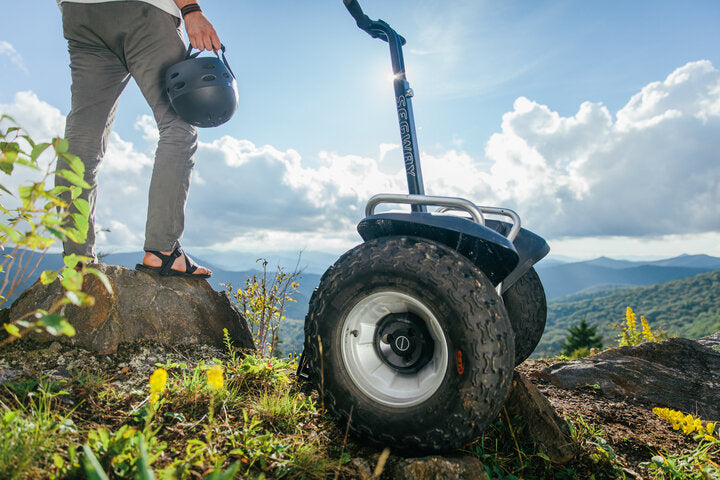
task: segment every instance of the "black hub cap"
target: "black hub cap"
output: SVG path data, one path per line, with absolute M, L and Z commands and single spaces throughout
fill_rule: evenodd
M 413 373 L 418 371 L 430 361 L 434 350 L 434 343 L 422 319 L 413 313 L 406 312 L 386 315 L 378 324 L 374 336 L 374 347 L 380 358 L 389 366 L 403 373 Z

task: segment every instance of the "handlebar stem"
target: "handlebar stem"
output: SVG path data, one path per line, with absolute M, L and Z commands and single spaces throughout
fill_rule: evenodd
M 407 41 L 388 24 L 382 20 L 372 20 L 364 14 L 356 0 L 345 0 L 345 5 L 355 19 L 358 26 L 372 37 L 381 39 L 389 44 L 394 79 L 393 84 L 399 125 L 401 137 L 401 145 L 404 161 L 409 194 L 414 195 L 425 195 L 413 111 L 411 99 L 414 94 L 407 80 L 405 69 L 402 47 Z M 411 204 L 411 210 L 419 212 L 427 211 L 426 206 L 421 204 Z

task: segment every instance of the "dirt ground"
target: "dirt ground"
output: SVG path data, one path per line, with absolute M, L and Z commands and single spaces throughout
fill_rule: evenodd
M 593 424 L 605 433 L 604 437 L 624 464 L 632 470 L 641 462 L 648 462 L 655 454 L 667 452 L 689 452 L 697 447 L 697 442 L 681 432 L 672 430 L 671 426 L 652 412 L 653 405 L 646 404 L 639 400 L 606 394 L 598 389 L 588 386 L 581 389 L 567 390 L 555 386 L 540 378 L 539 372 L 554 362 L 547 360 L 537 360 L 529 359 L 516 369 L 528 376 L 535 385 L 548 399 L 559 415 L 574 419 L 580 416 L 588 423 Z

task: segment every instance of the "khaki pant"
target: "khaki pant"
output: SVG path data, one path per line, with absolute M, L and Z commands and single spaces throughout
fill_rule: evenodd
M 69 142 L 69 152 L 80 157 L 86 168 L 85 179 L 93 188 L 82 193 L 91 205 L 90 226 L 86 243 L 82 245 L 67 241 L 64 245 L 64 252 L 95 257 L 95 216 L 98 168 L 105 152 L 119 97 L 132 76 L 152 110 L 159 130 L 159 138 L 150 186 L 144 250 L 168 250 L 176 248 L 184 229 L 184 213 L 197 144 L 197 130 L 181 119 L 172 108 L 165 90 L 164 74 L 168 67 L 184 59 L 186 51 L 182 38 L 179 19 L 147 3 L 138 1 L 113 1 L 89 4 L 66 2 L 62 4 L 63 31 L 68 43 L 72 81 L 72 107 L 67 118 L 65 136 Z M 56 177 L 56 185 L 68 185 L 64 179 Z

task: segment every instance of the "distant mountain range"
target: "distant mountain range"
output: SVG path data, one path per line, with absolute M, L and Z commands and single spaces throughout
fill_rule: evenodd
M 666 282 L 671 280 L 693 276 L 698 274 L 720 269 L 720 258 L 704 255 L 683 255 L 676 257 L 662 260 L 650 261 L 635 261 L 619 260 L 603 257 L 588 261 L 569 263 L 549 263 L 546 267 L 542 261 L 535 267 L 544 287 L 548 299 L 552 299 L 578 292 L 601 285 L 607 287 L 613 286 L 624 287 L 648 285 Z
M 564 337 L 566 328 L 576 323 L 582 314 L 591 322 L 606 324 L 623 316 L 626 306 L 646 308 L 638 313 L 650 318 L 658 311 L 671 311 L 690 324 L 695 323 L 681 312 L 697 311 L 702 294 L 697 293 L 692 300 L 680 290 L 672 290 L 677 296 L 672 311 L 665 307 L 668 294 L 648 294 L 656 290 L 640 290 L 630 287 L 660 284 L 673 280 L 690 277 L 696 278 L 700 274 L 720 269 L 720 258 L 703 255 L 683 255 L 678 257 L 653 261 L 627 261 L 602 257 L 588 261 L 565 263 L 555 260 L 540 262 L 536 267 L 550 303 L 548 326 L 538 351 L 553 350 Z M 308 256 L 312 267 L 302 273 L 294 303 L 288 304 L 286 314 L 287 320 L 281 328 L 282 349 L 285 353 L 302 349 L 304 319 L 313 290 L 319 284 L 321 264 L 327 261 L 329 266 L 334 260 L 334 256 L 315 252 Z M 232 285 L 234 289 L 245 285 L 245 281 L 262 268 L 247 255 L 234 263 L 245 265 L 256 265 L 254 269 L 233 270 L 228 267 L 224 268 L 194 256 L 195 262 L 211 267 L 213 275 L 209 282 L 218 291 L 227 290 L 223 285 Z M 133 268 L 142 258 L 141 252 L 111 254 L 102 259 L 104 263 Z M 40 263 L 33 280 L 44 270 L 55 270 L 61 268 L 62 260 L 60 254 L 47 254 Z M 287 271 L 292 271 L 298 259 L 289 255 L 275 257 L 268 266 L 268 271 L 274 271 L 278 262 Z M 681 325 L 667 320 L 667 325 L 677 329 L 676 333 L 685 332 L 694 335 L 707 329 Z M 214 257 L 222 265 L 226 265 L 224 259 L 229 253 Z M 29 286 L 31 281 L 19 288 L 16 294 Z M 659 303 L 654 306 L 647 303 L 647 299 Z M 713 283 L 713 287 L 720 291 L 720 286 Z M 703 325 L 713 325 L 704 320 Z M 309 264 L 301 261 L 301 266 Z M 720 329 L 720 325 L 711 328 Z

